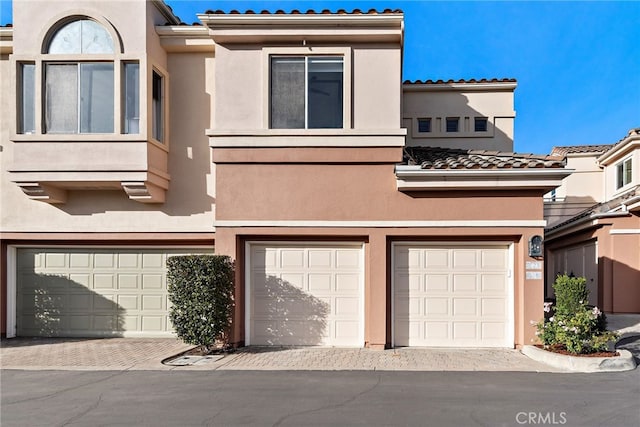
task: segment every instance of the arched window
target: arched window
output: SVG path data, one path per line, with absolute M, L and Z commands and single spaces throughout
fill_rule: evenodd
M 109 33 L 101 24 L 89 19 L 79 19 L 66 24 L 58 29 L 51 38 L 48 46 L 47 53 L 52 54 L 110 54 L 114 53 L 114 45 L 112 37 Z

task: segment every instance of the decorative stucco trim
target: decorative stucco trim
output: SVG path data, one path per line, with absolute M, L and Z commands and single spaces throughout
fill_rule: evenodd
M 425 221 L 418 220 L 400 221 L 335 221 L 311 220 L 307 221 L 303 220 L 219 220 L 214 222 L 214 227 L 283 227 L 287 228 L 300 227 L 312 227 L 367 228 L 412 227 L 420 228 L 433 227 L 462 227 L 466 228 L 479 227 L 533 227 L 537 228 L 546 226 L 546 220 L 437 220 Z
M 613 235 L 633 234 L 640 234 L 640 229 L 612 229 L 614 230 L 610 230 L 610 234 Z
M 479 190 L 483 189 L 543 189 L 550 190 L 561 185 L 562 179 L 571 174 L 574 170 L 562 168 L 487 169 L 468 169 L 462 170 L 440 169 L 423 169 L 419 166 L 412 166 L 396 165 L 397 187 L 399 191 L 425 191 L 463 189 Z

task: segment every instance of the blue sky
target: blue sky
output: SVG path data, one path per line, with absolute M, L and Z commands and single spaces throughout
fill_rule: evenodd
M 166 0 L 177 15 L 187 24 L 197 21 L 196 14 L 210 9 L 233 10 L 303 10 L 372 9 L 399 8 L 405 12 L 405 26 L 404 79 L 517 78 L 518 84 L 515 94 L 516 121 L 515 150 L 521 152 L 548 153 L 554 145 L 599 144 L 614 143 L 625 135 L 629 129 L 640 126 L 640 2 L 515 2 L 355 1 L 266 1 Z M 11 23 L 10 0 L 1 0 L 1 24 Z

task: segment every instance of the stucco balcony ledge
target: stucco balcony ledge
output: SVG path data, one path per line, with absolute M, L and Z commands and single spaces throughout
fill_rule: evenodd
M 74 190 L 124 190 L 132 200 L 147 203 L 163 203 L 170 179 L 168 172 L 168 150 L 163 146 L 155 142 L 135 140 L 111 141 L 68 141 L 36 141 L 15 141 L 12 165 L 9 170 L 11 181 L 17 184 L 29 198 L 50 203 L 66 203 L 67 191 Z
M 222 147 L 238 148 L 243 147 L 249 148 L 268 147 L 404 147 L 407 129 L 398 129 L 265 129 L 243 130 L 229 130 L 209 129 L 205 132 L 209 138 L 209 144 L 211 148 Z

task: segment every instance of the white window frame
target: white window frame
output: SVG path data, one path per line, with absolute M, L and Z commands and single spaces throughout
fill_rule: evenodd
M 302 46 L 300 47 L 270 47 L 262 49 L 262 58 L 263 70 L 262 74 L 263 82 L 263 89 L 262 93 L 263 99 L 263 121 L 262 125 L 263 129 L 270 130 L 275 132 L 290 131 L 297 131 L 304 133 L 324 130 L 326 129 L 272 129 L 270 126 L 270 112 L 271 108 L 270 91 L 270 79 L 271 57 L 293 56 L 298 57 L 308 57 L 312 56 L 325 57 L 342 57 L 343 61 L 343 119 L 341 128 L 331 128 L 325 130 L 331 131 L 340 131 L 340 129 L 349 129 L 353 126 L 351 120 L 352 100 L 351 96 L 352 90 L 352 74 L 351 47 L 320 47 Z M 306 113 L 305 115 L 305 125 L 306 123 Z
M 615 164 L 615 186 L 616 191 L 623 189 L 629 186 L 633 181 L 633 157 L 629 156 L 619 162 Z M 622 167 L 622 185 L 619 185 L 620 173 L 619 167 Z M 630 169 L 630 174 L 629 181 L 625 183 L 625 178 L 629 169 Z

